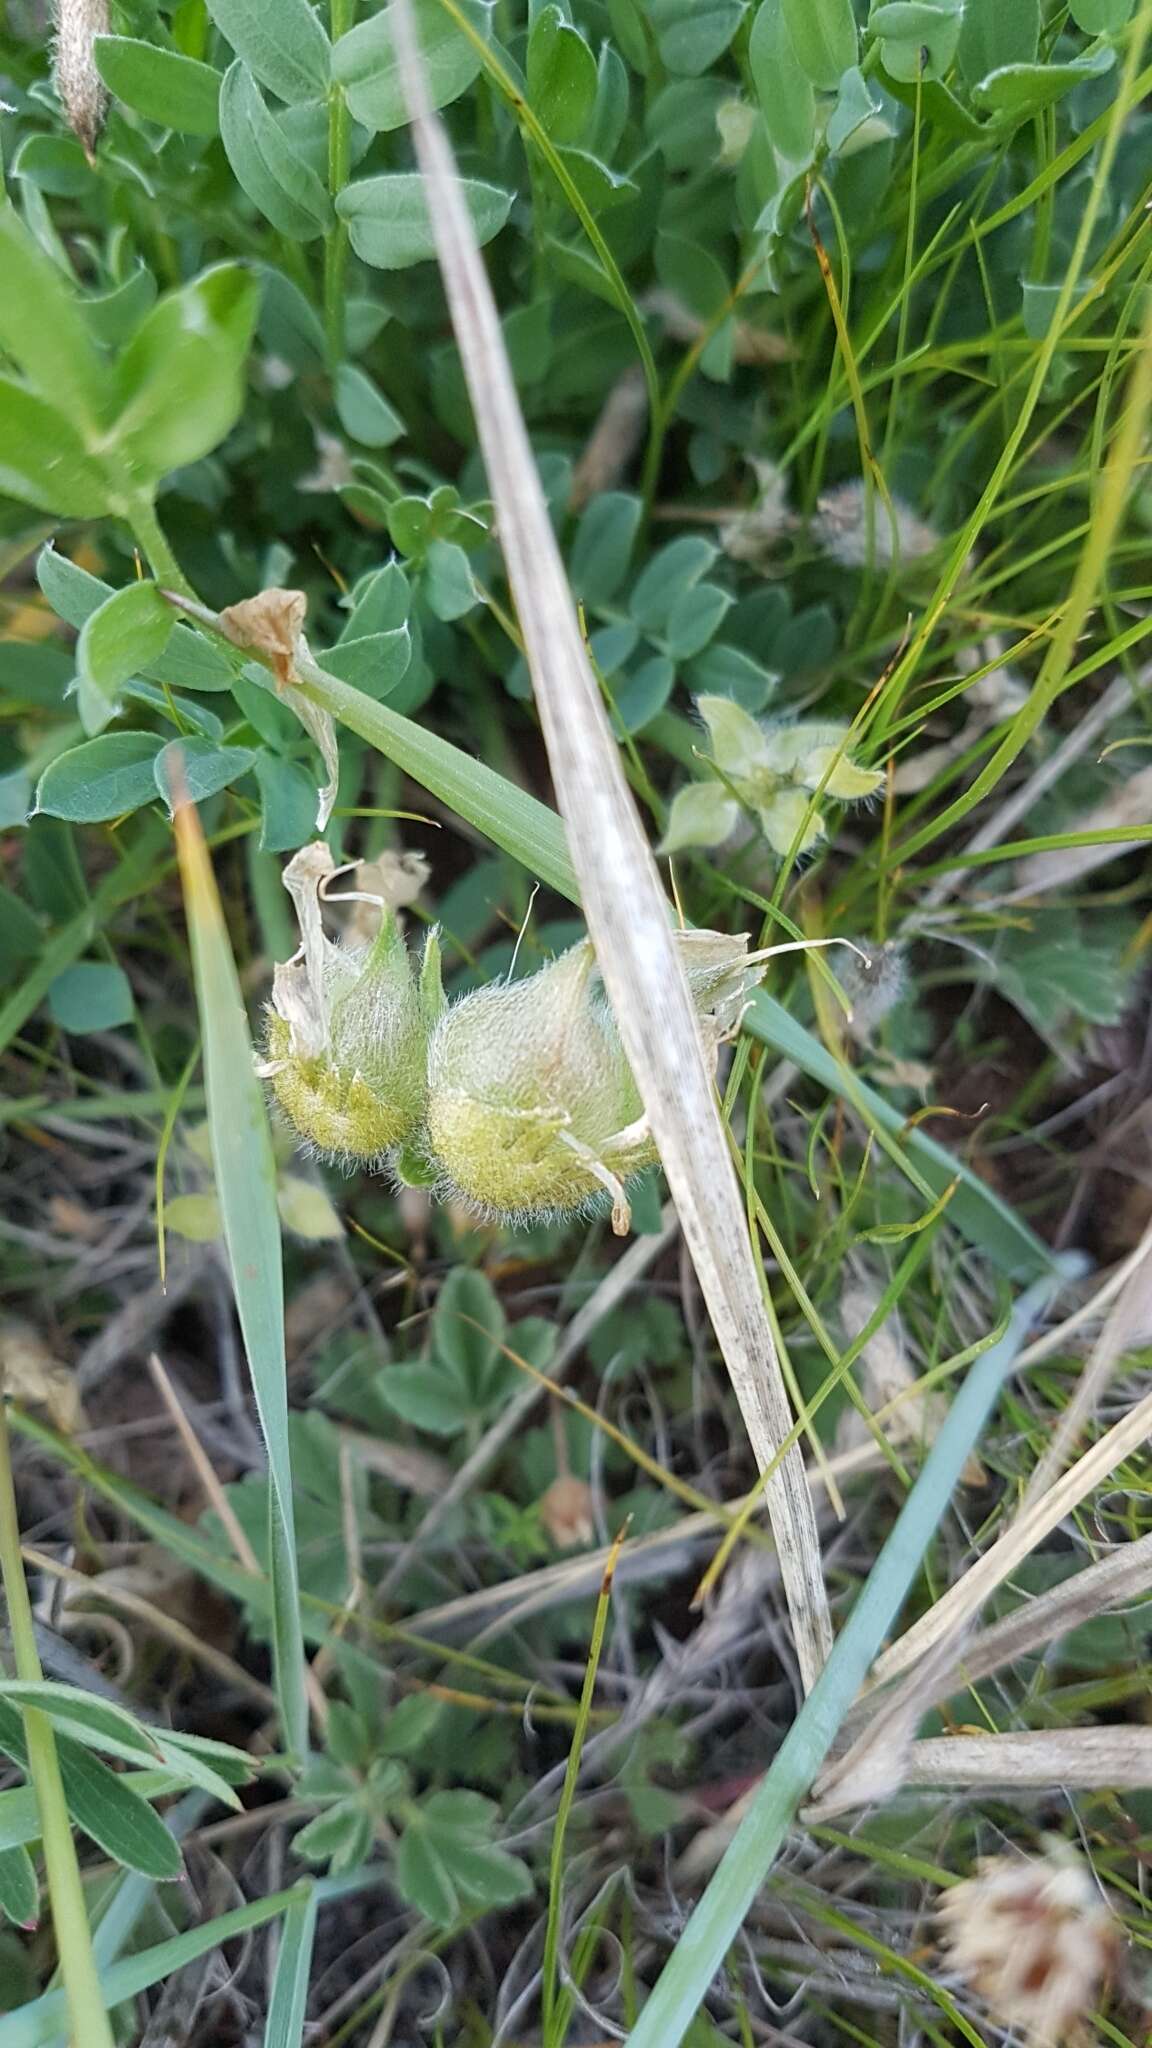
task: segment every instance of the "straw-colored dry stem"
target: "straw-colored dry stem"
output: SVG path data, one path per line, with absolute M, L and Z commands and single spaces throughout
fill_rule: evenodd
M 597 959 L 760 1467 L 769 1466 L 792 1421 L 761 1298 L 759 1281 L 709 1070 L 654 862 L 626 785 L 605 710 L 583 645 L 514 387 L 497 314 L 443 128 L 431 111 L 408 0 L 394 0 L 396 45 L 451 314 L 465 369 L 561 814 Z M 767 1493 L 804 1683 L 812 1685 L 832 1639 L 815 1522 L 800 1451 L 794 1448 L 774 1472 Z

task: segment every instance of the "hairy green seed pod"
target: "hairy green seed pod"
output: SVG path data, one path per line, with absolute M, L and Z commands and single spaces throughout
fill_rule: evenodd
M 429 1044 L 427 1130 L 444 1192 L 485 1215 L 527 1217 L 580 1210 L 604 1192 L 605 1173 L 596 1171 L 615 1136 L 640 1117 L 642 1106 L 605 1003 L 593 991 L 594 958 L 586 941 L 523 981 L 494 983 L 454 1002 L 439 1022 Z
M 623 1184 L 658 1157 L 610 1010 L 598 987 L 591 945 L 584 941 L 524 981 L 493 983 L 450 1006 L 429 1040 L 427 1136 L 440 1191 L 486 1216 L 523 1220 L 581 1212 L 612 1195 L 614 1228 L 627 1230 L 629 1212 Z M 686 968 L 709 1050 L 736 1024 L 753 980 L 743 957 L 746 941 L 712 933 L 681 933 Z
M 266 1056 L 258 1070 L 269 1080 L 276 1103 L 302 1140 L 319 1153 L 352 1162 L 378 1163 L 419 1129 L 425 1108 L 427 1031 L 442 1007 L 435 934 L 428 941 L 419 985 L 393 910 L 382 902 L 379 930 L 371 939 L 334 944 L 323 931 L 320 903 L 323 886 L 335 871 L 327 846 L 319 843 L 301 850 L 288 865 L 283 879 L 296 905 L 303 943 L 295 959 L 276 968 L 267 1022 Z

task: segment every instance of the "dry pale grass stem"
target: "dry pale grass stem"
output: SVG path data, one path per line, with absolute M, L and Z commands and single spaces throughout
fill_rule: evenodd
M 397 0 L 393 10 L 397 53 L 453 323 L 465 371 L 559 805 L 596 957 L 759 1464 L 771 1465 L 792 1421 L 706 1054 L 656 868 L 625 780 L 604 705 L 585 650 L 517 397 L 495 305 L 444 129 L 431 110 L 409 0 Z M 812 1686 L 832 1640 L 816 1525 L 799 1448 L 794 1446 L 773 1471 L 767 1492 L 804 1683 Z

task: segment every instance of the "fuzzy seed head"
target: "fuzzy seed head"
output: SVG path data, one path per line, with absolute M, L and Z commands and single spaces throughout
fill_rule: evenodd
M 900 944 L 890 941 L 879 945 L 869 942 L 838 966 L 838 977 L 853 1010 L 849 1024 L 853 1037 L 868 1043 L 888 1015 L 895 1009 L 908 993 L 909 980 L 904 951 Z
M 54 82 L 69 124 L 91 161 L 107 112 L 108 96 L 94 61 L 93 46 L 96 37 L 109 32 L 108 0 L 55 0 Z
M 326 845 L 303 848 L 288 865 L 284 879 L 296 905 L 303 940 L 298 956 L 275 970 L 262 1071 L 281 1110 L 301 1138 L 319 1153 L 351 1161 L 376 1162 L 417 1131 L 424 1110 L 427 1031 L 436 996 L 421 992 L 393 911 L 384 906 L 375 938 L 334 943 L 323 931 L 320 891 L 335 869 Z
M 864 567 L 869 562 L 887 568 L 895 556 L 906 562 L 928 555 L 939 545 L 940 536 L 897 497 L 892 500 L 893 519 L 879 495 L 874 495 L 872 509 L 872 533 L 869 539 L 867 498 L 863 481 L 855 479 L 821 494 L 810 530 L 815 544 L 844 567 Z
M 982 1996 L 994 2018 L 1004 2027 L 1019 2028 L 1027 2048 L 1056 2048 L 1073 2038 L 1096 2004 L 1118 1958 L 1119 1928 L 1083 1859 L 1061 1842 L 1039 1858 L 996 1857 L 980 1861 L 975 1876 L 948 1891 L 939 1909 L 948 1963 Z

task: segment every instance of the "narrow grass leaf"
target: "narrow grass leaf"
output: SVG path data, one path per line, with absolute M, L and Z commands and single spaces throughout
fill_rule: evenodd
M 285 1910 L 264 2036 L 264 2048 L 300 2048 L 304 2031 L 308 1986 L 316 1931 L 317 1901 L 315 1890 L 311 1888 L 305 1897 L 296 1900 Z
M 26 1849 L 20 1845 L 0 1849 L 0 1917 L 5 1916 L 18 1926 L 31 1927 L 37 1922 L 39 1907 L 39 1890 L 35 1869 Z
M 275 1673 L 286 1747 L 302 1755 L 308 1741 L 303 1642 L 300 1622 L 287 1406 L 281 1241 L 276 1198 L 276 1170 L 264 1099 L 255 1071 L 245 1011 L 212 868 L 195 810 L 185 803 L 177 808 L 175 825 L 204 1048 L 205 1080 L 216 1182 L 239 1319 L 269 1461 L 270 1542 Z
M 597 1602 L 581 1695 L 553 1832 L 550 1858 L 549 1901 L 543 1960 L 542 2003 L 544 2048 L 563 2048 L 572 2012 L 571 1993 L 559 1998 L 558 1965 L 562 1918 L 566 1836 L 577 1787 L 581 1757 L 589 1723 L 596 1681 L 610 1607 L 613 1578 L 627 1528 L 626 1522 L 614 1541 L 606 1563 Z
M 307 1894 L 305 1886 L 282 1891 L 204 1923 L 112 1965 L 100 1976 L 106 2002 L 110 2008 L 125 2003 L 220 1945 L 268 1923 Z M 68 2019 L 62 1992 L 54 1990 L 0 2020 L 0 2048 L 57 2048 Z

